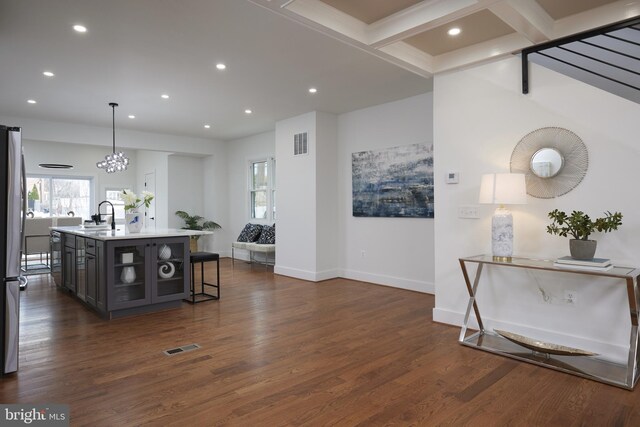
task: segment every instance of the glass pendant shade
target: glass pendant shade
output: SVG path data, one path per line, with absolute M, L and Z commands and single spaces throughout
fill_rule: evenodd
M 113 140 L 112 153 L 105 156 L 105 159 L 97 162 L 96 165 L 98 169 L 104 169 L 107 173 L 111 173 L 123 171 L 127 170 L 127 167 L 129 163 L 129 160 L 122 151 L 116 153 L 115 148 L 115 107 L 119 105 L 116 103 L 108 103 L 112 107 L 113 115 L 112 127 L 113 131 Z

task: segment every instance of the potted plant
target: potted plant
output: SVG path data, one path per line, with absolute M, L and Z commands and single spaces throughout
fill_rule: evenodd
M 142 191 L 142 197 L 138 196 L 129 189 L 126 189 L 121 192 L 121 197 L 124 202 L 125 216 L 125 224 L 130 233 L 139 233 L 143 225 L 143 216 L 138 212 L 138 208 L 144 205 L 147 210 L 150 206 L 151 202 L 154 198 L 154 194 L 147 191 Z
M 185 226 L 181 227 L 182 229 L 193 230 L 207 230 L 211 231 L 222 228 L 220 225 L 213 221 L 205 220 L 202 216 L 196 215 L 191 215 L 184 211 L 179 210 L 175 212 L 177 216 L 184 220 Z M 200 236 L 196 234 L 195 236 L 191 236 L 190 245 L 191 252 L 197 251 L 197 241 Z
M 582 211 L 572 211 L 569 216 L 565 212 L 555 209 L 547 215 L 553 222 L 546 227 L 548 233 L 565 237 L 569 235 L 573 237 L 570 241 L 570 249 L 571 257 L 577 259 L 592 259 L 595 254 L 597 243 L 595 240 L 588 240 L 589 235 L 596 231 L 606 233 L 618 229 L 622 224 L 622 214 L 619 212 L 612 213 L 607 210 L 604 217 L 593 220 Z

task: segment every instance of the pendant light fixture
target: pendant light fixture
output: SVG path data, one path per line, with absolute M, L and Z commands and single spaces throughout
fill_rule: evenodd
M 96 163 L 96 166 L 101 169 L 105 169 L 107 173 L 112 173 L 116 172 L 125 171 L 129 163 L 129 159 L 125 156 L 123 152 L 116 152 L 115 145 L 115 108 L 119 104 L 113 102 L 108 105 L 112 107 L 112 115 L 113 119 L 112 123 L 113 133 L 113 143 L 112 154 L 105 155 L 105 159 Z

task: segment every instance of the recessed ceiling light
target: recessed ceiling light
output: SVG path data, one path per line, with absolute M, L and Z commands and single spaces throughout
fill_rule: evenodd
M 245 113 L 248 114 L 252 114 L 252 110 L 250 109 L 245 109 Z
M 313 94 L 317 93 L 317 89 L 313 87 L 310 87 L 308 91 Z
M 31 104 L 35 104 L 37 103 L 36 100 L 30 99 L 26 101 Z
M 76 32 L 83 33 L 87 32 L 87 28 L 85 26 L 81 25 L 74 25 L 73 28 Z
M 135 119 L 136 116 L 134 115 L 128 115 L 128 118 L 131 119 Z
M 216 63 L 216 67 L 218 70 L 222 70 L 226 69 L 226 65 L 222 63 L 218 63 L 217 65 Z
M 207 124 L 205 124 L 204 127 L 205 129 L 209 129 L 211 126 Z
M 448 34 L 451 36 L 455 36 L 460 34 L 462 29 L 455 27 L 448 30 Z
M 164 99 L 169 99 L 169 95 L 167 94 L 163 94 L 160 96 Z
M 49 71 L 44 71 L 43 74 L 44 76 L 49 77 L 53 77 L 55 74 L 53 72 Z

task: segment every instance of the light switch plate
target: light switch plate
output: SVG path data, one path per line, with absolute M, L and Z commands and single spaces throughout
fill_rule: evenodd
M 449 171 L 448 173 L 447 171 L 445 178 L 445 182 L 448 184 L 455 184 L 459 183 L 459 172 L 455 171 Z
M 462 205 L 458 207 L 458 218 L 474 219 L 478 219 L 479 217 L 479 206 L 475 205 Z

